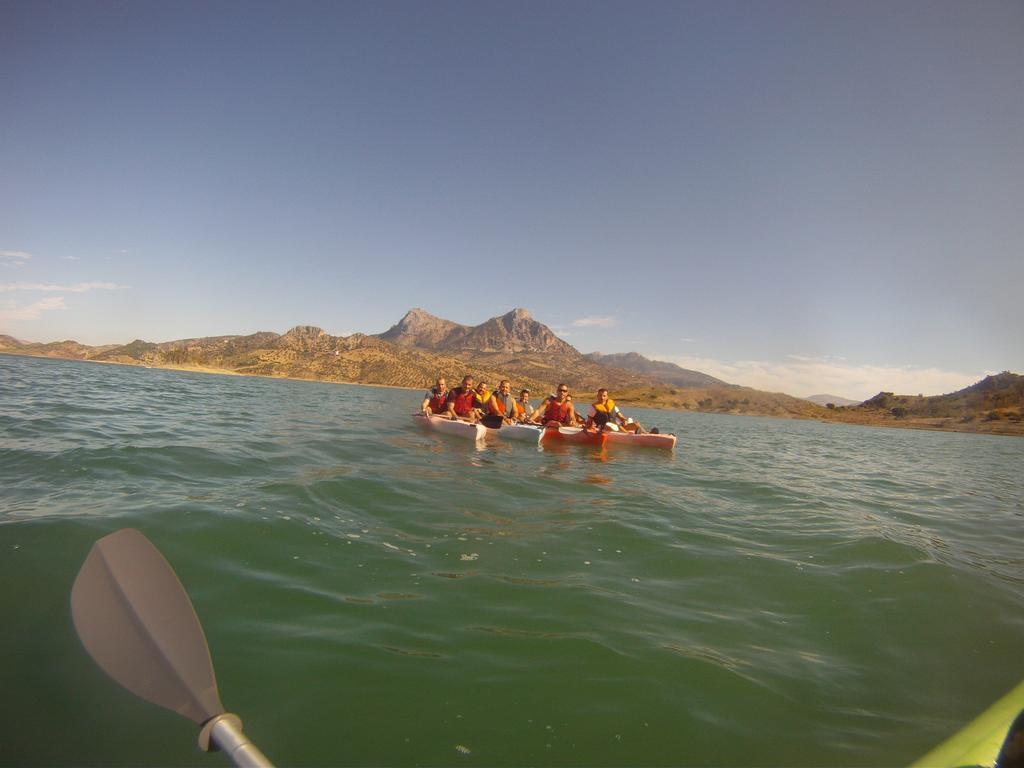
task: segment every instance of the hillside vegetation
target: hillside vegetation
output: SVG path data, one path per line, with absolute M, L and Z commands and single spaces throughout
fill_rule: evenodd
M 899 395 L 889 392 L 882 392 L 859 405 L 842 407 L 826 408 L 828 419 L 851 423 L 920 428 L 1024 435 L 1024 376 L 1008 372 L 987 377 L 972 386 L 956 392 L 939 396 Z

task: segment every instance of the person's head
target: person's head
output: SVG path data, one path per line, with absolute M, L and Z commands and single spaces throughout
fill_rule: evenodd
M 442 391 L 446 389 L 446 381 L 444 377 L 439 377 L 436 381 L 436 388 Z
M 489 388 L 488 383 L 481 381 L 476 385 L 476 391 L 481 394 L 487 392 Z
M 608 391 L 606 388 L 602 388 L 597 391 L 597 397 L 599 402 L 603 402 L 607 401 L 608 397 Z
M 473 389 L 474 380 L 471 375 L 465 375 L 462 381 L 462 387 L 466 389 Z
M 520 400 L 524 401 L 529 399 L 530 393 L 530 389 L 522 389 L 519 394 Z
M 507 380 L 501 380 L 499 384 L 499 390 L 502 394 L 506 395 L 510 393 L 511 385 L 510 381 L 506 379 Z
M 560 399 L 566 399 L 569 395 L 569 389 L 566 383 L 559 383 L 556 389 L 556 396 Z

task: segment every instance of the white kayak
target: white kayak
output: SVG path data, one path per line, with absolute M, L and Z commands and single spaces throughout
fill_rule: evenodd
M 484 439 L 487 430 L 482 424 L 448 419 L 444 417 L 435 415 L 426 415 L 422 413 L 415 413 L 412 418 L 419 424 L 441 432 L 477 441 Z
M 524 424 L 504 424 L 499 428 L 486 428 L 488 438 L 496 438 L 529 442 L 535 445 L 539 445 L 540 441 L 543 436 L 544 432 L 540 426 Z

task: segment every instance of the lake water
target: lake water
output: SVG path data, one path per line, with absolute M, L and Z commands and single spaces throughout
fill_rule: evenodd
M 811 422 L 625 409 L 643 422 L 680 435 L 676 452 L 568 447 L 550 451 L 519 443 L 484 447 L 421 430 L 409 419 L 421 396 L 413 391 L 212 375 L 0 356 L 0 765 L 224 765 L 222 756 L 199 753 L 192 723 L 127 694 L 94 666 L 74 635 L 69 612 L 70 586 L 93 541 L 121 527 L 138 527 L 163 551 L 188 590 L 207 633 L 225 706 L 241 715 L 252 740 L 281 765 L 650 766 L 893 766 L 920 756 L 1024 678 L 1024 441 L 1006 437 L 867 428 Z

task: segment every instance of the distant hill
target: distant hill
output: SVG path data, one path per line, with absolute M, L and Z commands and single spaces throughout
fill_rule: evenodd
M 867 412 L 876 411 L 886 411 L 898 418 L 962 418 L 980 414 L 991 420 L 1019 417 L 1024 403 L 1024 376 L 1008 372 L 1004 372 L 997 375 L 988 376 L 975 384 L 953 393 L 930 397 L 906 395 L 896 395 L 890 392 L 881 392 L 856 407 L 844 410 Z
M 635 352 L 608 354 L 595 352 L 584 355 L 585 358 L 603 365 L 619 368 L 643 375 L 658 382 L 679 387 L 723 387 L 734 386 L 704 373 L 683 368 L 673 363 L 649 359 Z
M 889 392 L 881 392 L 862 403 L 828 410 L 828 418 L 853 423 L 980 432 L 996 432 L 1006 434 L 1024 434 L 1024 377 L 1007 371 L 996 375 L 990 376 L 962 390 L 937 396 L 899 395 Z
M 818 394 L 803 398 L 820 406 L 826 406 L 830 403 L 835 406 L 849 406 L 858 404 L 862 401 L 853 400 L 833 395 L 825 394 Z
M 469 351 L 488 353 L 510 353 L 533 352 L 567 355 L 573 357 L 579 356 L 578 351 L 555 335 L 549 328 L 533 319 L 526 309 L 517 308 L 501 316 L 492 318 L 477 326 L 466 326 L 436 317 L 418 308 L 413 308 L 398 323 L 377 337 L 401 346 L 448 352 Z
M 92 346 L 84 345 L 72 340 L 68 340 L 46 343 L 23 342 L 8 335 L 2 335 L 0 339 L 0 352 L 15 352 L 28 355 L 82 360 L 91 359 L 93 355 L 109 350 L 119 345 Z

